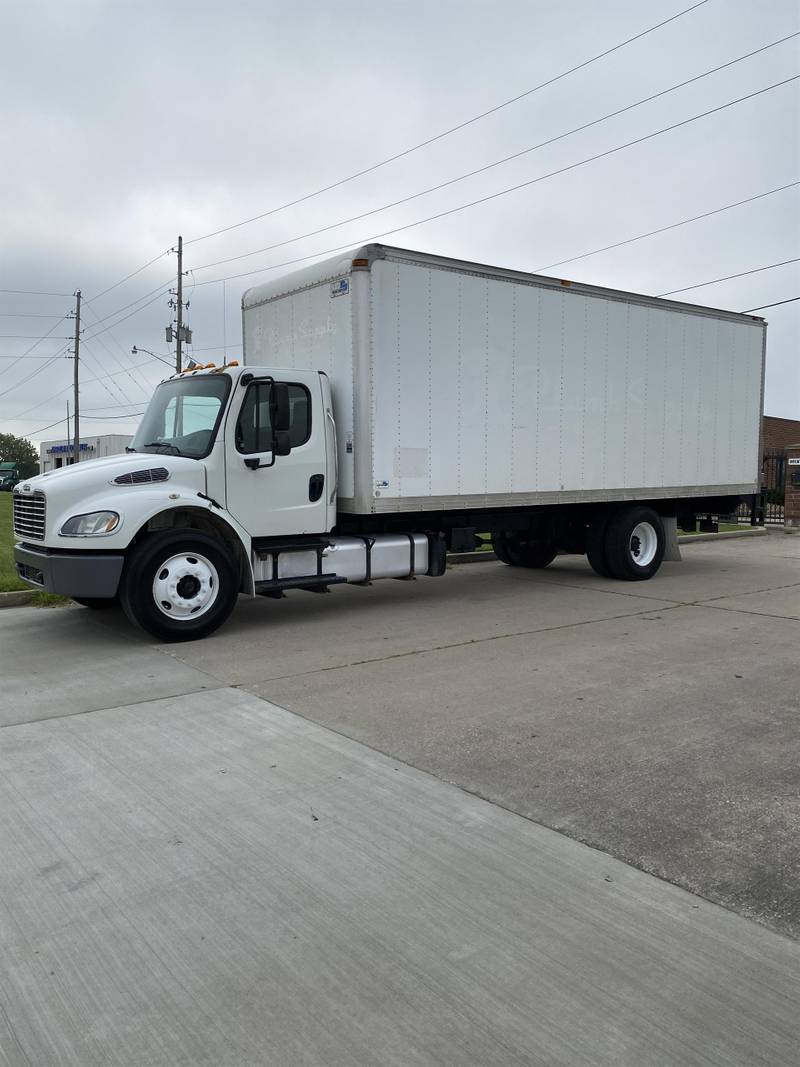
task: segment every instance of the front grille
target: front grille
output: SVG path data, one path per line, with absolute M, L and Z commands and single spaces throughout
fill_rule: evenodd
M 46 518 L 46 501 L 44 493 L 40 491 L 29 493 L 13 492 L 13 523 L 14 533 L 24 539 L 44 539 Z

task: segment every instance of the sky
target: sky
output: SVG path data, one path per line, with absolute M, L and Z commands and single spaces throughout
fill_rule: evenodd
M 68 354 L 74 291 L 82 290 L 82 434 L 132 433 L 154 385 L 169 371 L 166 364 L 132 346 L 172 361 L 164 336 L 175 255 L 159 255 L 185 237 L 185 294 L 197 361 L 241 357 L 241 293 L 297 266 L 268 267 L 372 239 L 439 254 L 529 271 L 800 181 L 800 81 L 792 82 L 642 143 L 470 208 L 393 233 L 395 229 L 586 159 L 800 73 L 799 36 L 651 102 L 433 193 L 298 241 L 297 237 L 387 205 L 562 134 L 800 30 L 800 13 L 794 0 L 710 0 L 667 25 L 533 93 L 527 91 L 687 8 L 694 0 L 567 0 L 557 5 L 525 0 L 353 0 L 348 3 L 231 0 L 228 4 L 28 0 L 14 7 L 7 0 L 0 53 L 0 288 L 61 295 L 0 294 L 0 430 L 42 441 L 63 436 L 74 366 Z M 800 184 L 702 220 L 544 272 L 651 295 L 800 257 Z M 769 320 L 765 412 L 800 419 L 800 305 L 800 300 L 761 312 Z M 678 298 L 734 311 L 800 296 L 800 264 L 794 263 L 692 290 Z M 415 152 L 291 207 L 283 206 L 384 160 L 525 92 L 525 97 Z M 267 217 L 209 239 L 196 238 L 267 212 Z M 220 266 L 206 265 L 276 244 L 281 247 Z

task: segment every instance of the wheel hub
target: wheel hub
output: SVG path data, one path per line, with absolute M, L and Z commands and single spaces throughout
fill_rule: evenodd
M 184 619 L 195 618 L 207 612 L 216 601 L 219 589 L 219 581 L 216 567 L 205 557 L 197 553 L 185 552 L 170 556 L 159 568 L 153 581 L 153 601 L 162 613 L 172 618 Z
M 629 552 L 634 563 L 639 567 L 646 567 L 650 565 L 656 556 L 658 549 L 658 536 L 656 530 L 650 522 L 639 522 L 632 531 L 629 541 Z

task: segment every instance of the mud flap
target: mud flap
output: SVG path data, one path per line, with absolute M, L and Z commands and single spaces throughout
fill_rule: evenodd
M 677 529 L 677 519 L 674 515 L 670 517 L 662 517 L 665 539 L 665 548 L 663 557 L 663 561 L 668 562 L 680 562 L 682 559 L 678 540 Z

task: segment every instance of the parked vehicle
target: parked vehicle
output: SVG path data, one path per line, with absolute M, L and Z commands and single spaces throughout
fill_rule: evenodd
M 561 552 L 584 553 L 598 574 L 622 580 L 649 579 L 677 550 L 676 525 L 693 530 L 697 517 L 731 512 L 742 497 L 757 493 L 766 327 L 760 318 L 373 244 L 244 293 L 244 365 L 209 366 L 171 376 L 158 386 L 127 455 L 73 465 L 24 481 L 13 492 L 18 574 L 28 582 L 98 608 L 119 599 L 130 618 L 164 641 L 209 635 L 229 616 L 239 594 L 281 597 L 288 590 L 324 591 L 337 584 L 444 574 L 446 549 L 471 549 L 482 532 L 490 532 L 499 559 L 513 567 L 544 568 Z
M 0 462 L 0 491 L 11 491 L 19 479 L 19 471 L 16 463 L 12 462 Z

